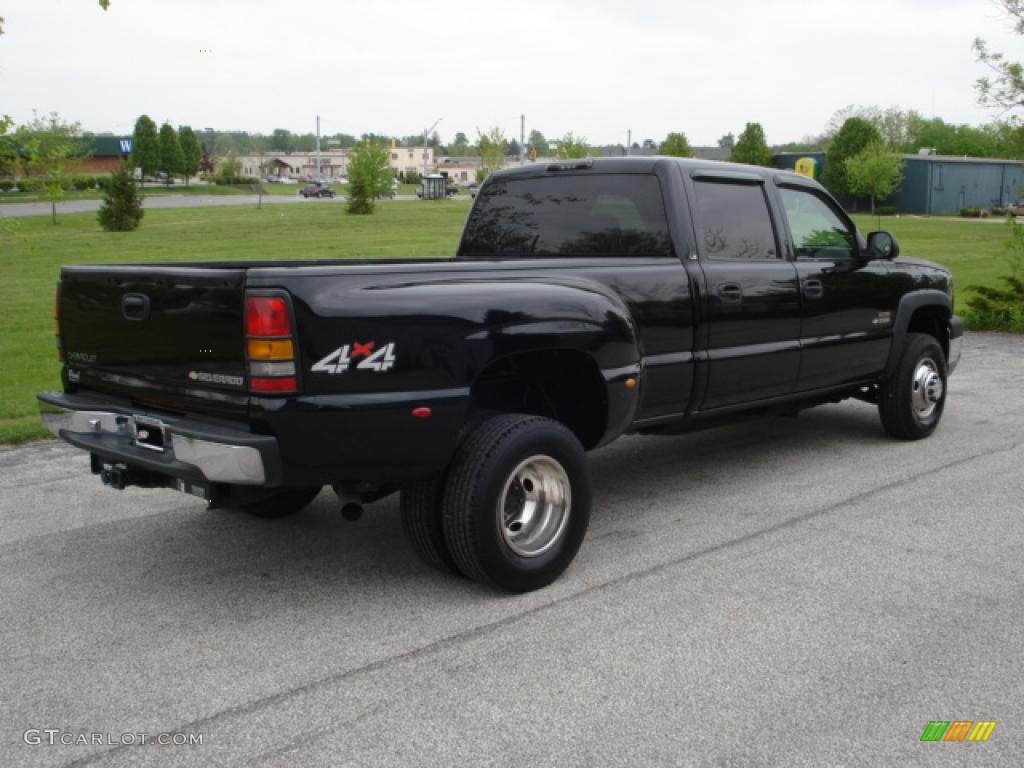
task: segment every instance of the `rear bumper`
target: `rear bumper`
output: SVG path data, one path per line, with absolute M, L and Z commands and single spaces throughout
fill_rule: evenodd
M 42 420 L 49 430 L 72 445 L 97 456 L 104 461 L 119 463 L 165 476 L 208 485 L 212 483 L 269 487 L 280 485 L 282 473 L 277 438 L 191 420 L 152 415 L 103 402 L 57 392 L 47 392 L 38 395 Z
M 962 354 L 963 332 L 963 323 L 960 317 L 954 316 L 950 319 L 949 328 L 949 351 L 947 363 L 948 374 L 952 374 L 959 362 Z

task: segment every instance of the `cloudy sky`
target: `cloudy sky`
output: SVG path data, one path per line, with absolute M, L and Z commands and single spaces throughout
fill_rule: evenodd
M 977 106 L 973 83 L 984 73 L 970 46 L 977 35 L 1018 59 L 1024 59 L 1024 38 L 1015 35 L 994 0 L 702 0 L 606 0 L 491 3 L 481 0 L 374 0 L 114 0 L 106 13 L 92 0 L 5 0 L 0 9 L 7 22 L 0 40 L 0 110 L 23 122 L 35 111 L 56 112 L 89 130 L 128 133 L 139 113 L 176 124 L 266 132 L 278 127 L 311 132 L 320 113 L 323 132 L 376 133 L 400 136 L 420 132 L 440 117 L 441 139 L 498 125 L 509 135 L 519 135 L 519 114 L 550 138 L 571 130 L 595 143 L 625 143 L 628 128 L 636 141 L 682 129 L 694 144 L 713 144 L 728 131 L 739 132 L 747 121 L 761 121 L 770 142 L 780 143 L 820 132 L 832 113 L 849 104 L 897 106 L 957 122 L 984 123 L 996 115 Z

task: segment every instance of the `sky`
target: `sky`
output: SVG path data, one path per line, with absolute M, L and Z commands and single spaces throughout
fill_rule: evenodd
M 278 128 L 311 133 L 320 114 L 322 134 L 371 132 L 398 137 L 421 133 L 440 118 L 436 129 L 445 143 L 459 130 L 471 137 L 496 125 L 510 137 L 519 137 L 521 113 L 526 115 L 526 131 L 536 128 L 552 139 L 570 131 L 594 144 L 618 144 L 650 138 L 660 142 L 669 131 L 684 131 L 693 145 L 714 145 L 726 132 L 740 133 L 747 121 L 761 122 L 770 144 L 782 143 L 821 133 L 833 112 L 852 104 L 911 109 L 952 122 L 984 123 L 1000 115 L 978 105 L 974 83 L 986 70 L 975 59 L 971 41 L 980 36 L 1015 60 L 1024 59 L 1024 44 L 994 0 L 740 0 L 695 2 L 662 0 L 491 3 L 484 0 L 354 0 L 113 0 L 106 12 L 93 0 L 3 0 L 4 35 L 0 37 L 0 110 L 21 122 L 52 110 L 86 130 L 130 134 L 136 117 L 144 112 L 159 122 L 266 133 Z

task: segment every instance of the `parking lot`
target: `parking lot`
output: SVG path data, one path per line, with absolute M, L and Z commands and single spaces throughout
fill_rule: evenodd
M 5 661 L 0 669 L 0 766 L 284 765 L 427 766 L 721 765 L 740 766 L 1018 765 L 1024 749 L 1023 622 L 1024 337 L 969 334 L 941 427 L 929 441 L 902 444 L 885 437 L 873 407 L 850 402 L 776 419 L 678 437 L 630 437 L 592 455 L 596 507 L 587 541 L 569 572 L 545 591 L 512 597 L 432 571 L 418 563 L 401 535 L 396 497 L 370 506 L 361 522 L 345 522 L 329 489 L 309 509 L 290 519 L 266 522 L 228 511 L 205 512 L 202 503 L 170 491 L 108 491 L 89 473 L 87 457 L 55 441 L 0 451 L 0 633 Z M 202 746 L 25 744 L 29 729 L 78 734 L 201 733 Z M 920 736 L 931 720 L 997 720 L 986 743 L 921 743 Z

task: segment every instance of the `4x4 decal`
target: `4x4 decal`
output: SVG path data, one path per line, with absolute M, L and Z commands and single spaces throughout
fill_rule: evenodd
M 310 371 L 331 374 L 342 374 L 349 370 L 358 358 L 363 358 L 353 367 L 357 370 L 368 370 L 380 373 L 390 370 L 396 362 L 394 343 L 387 343 L 377 348 L 375 341 L 364 343 L 352 342 L 336 349 L 313 365 Z

